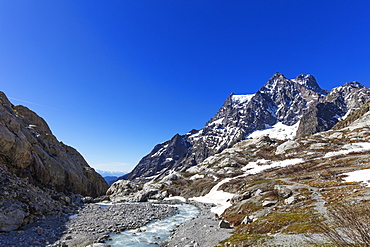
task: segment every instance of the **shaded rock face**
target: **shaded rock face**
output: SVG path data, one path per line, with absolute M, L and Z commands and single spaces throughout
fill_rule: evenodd
M 310 106 L 318 102 L 327 93 L 320 88 L 313 76 L 309 75 L 300 75 L 292 80 L 288 79 L 279 73 L 275 73 L 261 89 L 256 94 L 250 95 L 237 95 L 231 94 L 213 118 L 207 122 L 204 128 L 200 130 L 194 130 L 184 135 L 176 135 L 170 140 L 158 145 L 146 156 L 142 159 L 132 172 L 120 178 L 123 179 L 140 179 L 143 183 L 146 178 L 158 178 L 167 174 L 171 171 L 182 171 L 203 161 L 208 157 L 221 152 L 223 150 L 232 146 L 238 142 L 245 139 L 248 135 L 257 130 L 261 130 L 280 122 L 290 126 L 295 124 L 300 120 L 301 116 L 307 112 Z
M 310 135 L 319 132 L 325 131 L 330 129 L 339 121 L 339 117 L 344 116 L 345 113 L 341 110 L 338 106 L 331 102 L 326 102 L 324 103 L 320 103 L 310 108 L 309 112 L 302 116 L 302 119 L 298 128 L 296 136 L 299 137 L 305 135 Z
M 31 183 L 37 185 L 54 189 L 57 191 L 69 193 L 70 192 L 83 195 L 96 197 L 104 194 L 108 188 L 108 185 L 100 175 L 95 172 L 75 149 L 58 141 L 49 128 L 46 122 L 34 112 L 23 106 L 13 106 L 6 97 L 4 93 L 0 92 L 0 162 L 4 164 L 9 172 L 13 173 L 21 178 L 28 178 Z
M 320 102 L 312 106 L 307 113 L 303 115 L 298 128 L 296 136 L 299 137 L 305 135 L 309 135 L 331 129 L 335 125 L 340 121 L 340 119 L 353 113 L 357 109 L 358 109 L 366 102 L 370 100 L 370 89 L 357 82 L 351 82 L 335 88 Z
M 347 127 L 370 111 L 370 100 L 367 102 L 352 114 L 346 118 L 335 125 L 332 129 L 337 130 Z
M 145 177 L 155 176 L 153 175 L 159 176 L 163 175 L 169 167 L 177 168 L 181 165 L 180 162 L 184 160 L 189 160 L 189 147 L 191 150 L 191 145 L 187 139 L 188 135 L 182 136 L 177 134 L 170 140 L 160 144 L 156 145 L 152 151 L 148 155 L 141 159 L 138 166 L 136 166 L 132 172 L 122 177 L 132 179 L 140 176 Z

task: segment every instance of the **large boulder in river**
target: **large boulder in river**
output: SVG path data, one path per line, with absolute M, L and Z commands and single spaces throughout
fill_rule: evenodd
M 12 173 L 22 178 L 28 178 L 31 183 L 51 188 L 57 191 L 69 193 L 70 192 L 83 195 L 96 197 L 104 194 L 108 188 L 108 185 L 103 178 L 92 169 L 77 150 L 58 141 L 51 131 L 46 122 L 34 112 L 23 106 L 13 106 L 7 98 L 4 93 L 0 92 L 0 160 L 7 168 Z

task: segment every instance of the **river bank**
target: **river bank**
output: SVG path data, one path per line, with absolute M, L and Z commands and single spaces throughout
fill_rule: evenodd
M 200 210 L 200 214 L 195 218 L 180 225 L 176 230 L 172 236 L 161 246 L 176 247 L 210 247 L 217 246 L 219 242 L 231 236 L 232 228 L 219 228 L 219 220 L 214 217 L 214 213 L 210 211 L 214 204 L 195 202 L 190 202 L 190 204 L 197 206 Z
M 95 204 L 87 204 L 82 207 L 73 215 L 51 216 L 45 218 L 23 228 L 23 229 L 6 233 L 0 233 L 0 246 L 19 247 L 83 247 L 107 240 L 110 233 L 118 233 L 128 229 L 138 228 L 149 223 L 151 221 L 164 218 L 177 213 L 176 207 L 164 204 L 140 203 L 132 203 L 128 204 L 115 204 L 107 206 Z M 197 246 L 216 246 L 220 241 L 229 237 L 232 229 L 219 228 L 217 220 L 211 210 L 212 204 L 208 204 L 196 202 L 191 202 L 191 204 L 199 208 L 200 212 L 197 217 L 180 225 L 174 232 L 167 241 L 163 242 L 160 246 L 182 247 Z
M 0 233 L 0 246 L 29 247 L 39 247 L 43 246 L 54 247 L 84 247 L 95 242 L 102 242 L 109 237 L 109 233 L 120 232 L 126 229 L 135 228 L 148 224 L 150 221 L 163 218 L 176 213 L 177 209 L 171 206 L 163 204 L 139 203 L 133 203 L 129 204 L 118 204 L 107 206 L 103 206 L 95 204 L 87 204 L 72 215 L 50 216 L 29 225 L 18 231 L 14 231 L 5 233 Z

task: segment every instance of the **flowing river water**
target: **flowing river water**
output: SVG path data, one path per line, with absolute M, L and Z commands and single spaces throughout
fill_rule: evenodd
M 188 204 L 176 205 L 179 209 L 179 213 L 173 216 L 167 217 L 161 220 L 158 220 L 151 222 L 145 226 L 136 229 L 126 230 L 118 234 L 111 234 L 110 236 L 112 240 L 106 242 L 106 244 L 111 245 L 115 247 L 122 246 L 138 247 L 157 246 L 157 244 L 164 241 L 168 239 L 174 229 L 181 224 L 194 218 L 199 215 L 200 212 L 198 208 L 192 205 Z

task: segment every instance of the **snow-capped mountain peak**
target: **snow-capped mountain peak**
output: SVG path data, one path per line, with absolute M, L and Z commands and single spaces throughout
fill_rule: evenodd
M 154 177 L 160 177 L 171 171 L 182 171 L 203 161 L 208 157 L 220 152 L 247 138 L 256 137 L 262 134 L 268 134 L 273 138 L 292 139 L 298 131 L 301 135 L 330 129 L 339 119 L 352 109 L 370 98 L 370 90 L 356 82 L 348 83 L 333 90 L 329 94 L 320 88 L 314 76 L 307 74 L 298 75 L 295 79 L 289 79 L 280 73 L 275 73 L 260 90 L 253 94 L 240 95 L 232 94 L 227 98 L 222 106 L 214 116 L 198 131 L 192 131 L 184 135 L 176 135 L 170 140 L 157 145 L 152 152 L 143 158 L 130 174 L 125 177 L 129 179 Z

